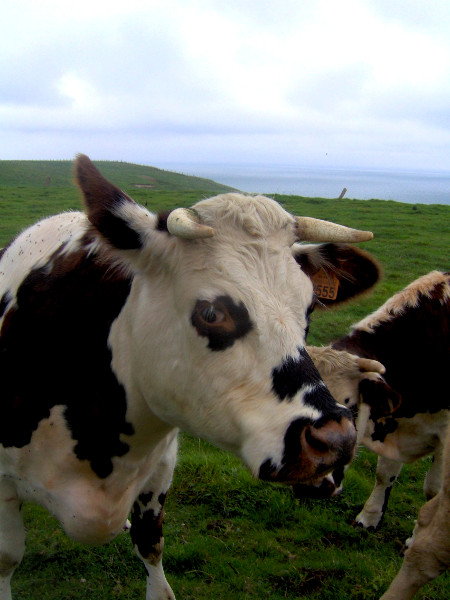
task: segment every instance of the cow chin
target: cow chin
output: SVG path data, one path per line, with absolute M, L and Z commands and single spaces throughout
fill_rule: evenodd
M 259 472 L 259 479 L 292 485 L 299 484 L 310 484 L 314 486 L 313 482 L 322 481 L 329 473 L 342 469 L 351 462 L 355 452 L 356 444 L 356 431 L 352 421 L 345 416 L 342 416 L 313 424 L 301 418 L 297 419 L 291 423 L 286 433 L 284 441 L 284 453 L 281 465 L 277 465 L 271 458 L 267 458 L 261 465 Z

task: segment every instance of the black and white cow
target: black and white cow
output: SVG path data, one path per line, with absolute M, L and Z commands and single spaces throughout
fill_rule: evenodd
M 362 511 L 356 518 L 356 523 L 366 528 L 378 528 L 385 512 L 392 487 L 401 470 L 403 463 L 411 463 L 427 455 L 433 455 L 433 462 L 425 478 L 424 491 L 427 499 L 433 497 L 440 489 L 443 445 L 450 407 L 447 378 L 450 361 L 450 273 L 434 271 L 418 279 L 396 294 L 377 310 L 354 326 L 350 334 L 324 348 L 307 348 L 331 394 L 343 405 L 357 408 L 358 440 L 379 455 L 375 486 Z M 342 468 L 312 486 L 295 485 L 295 494 L 327 497 L 339 492 L 344 473 Z
M 43 220 L 23 232 L 2 253 L 0 263 L 0 600 L 10 600 L 10 579 L 24 552 L 25 538 L 21 514 L 21 502 L 29 500 L 44 506 L 58 518 L 67 534 L 80 542 L 103 543 L 113 539 L 122 529 L 131 511 L 131 539 L 148 572 L 146 600 L 174 599 L 162 567 L 162 511 L 176 460 L 178 427 L 238 455 L 257 478 L 290 484 L 310 480 L 352 460 L 356 433 L 348 409 L 337 404 L 326 388 L 303 345 L 315 296 L 310 276 L 323 265 L 352 278 L 358 286 L 343 288 L 341 300 L 373 284 L 379 276 L 376 264 L 366 253 L 342 244 L 300 245 L 297 241 L 365 241 L 373 236 L 319 220 L 294 217 L 270 198 L 227 194 L 198 202 L 193 209 L 177 209 L 169 214 L 152 214 L 104 179 L 86 156 L 76 158 L 76 177 L 83 194 L 86 213 L 68 212 Z

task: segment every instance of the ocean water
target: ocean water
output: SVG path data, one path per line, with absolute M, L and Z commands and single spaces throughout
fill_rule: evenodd
M 338 198 L 345 187 L 346 189 L 345 198 L 394 200 L 409 203 L 434 204 L 450 204 L 450 171 L 363 170 L 338 168 L 329 169 L 300 167 L 291 165 L 279 166 L 216 164 L 195 164 L 177 164 L 164 167 L 181 173 L 205 177 L 250 193 L 299 195 L 309 197 Z

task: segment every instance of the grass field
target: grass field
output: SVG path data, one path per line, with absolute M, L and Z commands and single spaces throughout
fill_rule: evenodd
M 430 459 L 405 467 L 391 495 L 388 511 L 380 531 L 370 532 L 353 528 L 351 523 L 372 489 L 376 458 L 362 448 L 347 475 L 343 495 L 327 501 L 295 501 L 289 489 L 255 481 L 237 459 L 199 440 L 183 434 L 174 482 L 166 504 L 164 566 L 178 600 L 274 600 L 307 598 L 311 600 L 375 600 L 380 597 L 401 564 L 399 549 L 410 534 L 419 508 L 423 503 L 422 484 Z M 415 278 L 433 269 L 450 269 L 450 207 L 438 205 L 413 205 L 381 201 L 336 200 L 278 196 L 277 200 L 293 213 L 323 218 L 375 232 L 375 240 L 362 245 L 379 260 L 385 276 L 372 294 L 338 309 L 314 313 L 308 343 L 321 344 L 346 332 L 349 326 Z M 39 508 L 27 504 L 24 510 L 27 533 L 27 553 L 13 580 L 13 597 L 21 600 L 90 599 L 89 600 L 144 599 L 144 572 L 139 560 L 133 556 L 130 539 L 126 533 L 105 547 L 85 547 L 68 539 L 51 516 Z M 41 217 L 63 210 L 80 208 L 79 194 L 70 181 L 70 164 L 0 161 L 0 247 L 21 229 Z M 201 180 L 193 184 L 164 171 L 164 180 L 123 163 L 99 163 L 103 172 L 136 200 L 154 210 L 190 205 L 199 199 L 226 189 Z M 450 578 L 447 574 L 420 590 L 418 600 L 450 600 Z M 140 176 L 154 177 L 153 187 L 136 187 Z M 49 164 L 55 166 L 55 174 L 49 174 Z

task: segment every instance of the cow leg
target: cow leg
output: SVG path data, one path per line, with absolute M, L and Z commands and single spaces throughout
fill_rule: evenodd
M 429 501 L 421 508 L 411 541 L 410 546 L 406 552 L 402 566 L 381 600 L 411 600 L 420 587 L 437 577 L 450 567 L 450 548 L 449 541 L 450 526 L 448 522 L 448 505 L 446 501 L 444 491 L 439 494 Z
M 424 483 L 424 494 L 426 499 L 429 500 L 435 496 L 436 496 L 439 491 L 441 486 L 442 476 L 443 448 L 442 442 L 435 450 L 431 466 L 426 475 Z
M 363 509 L 357 516 L 354 523 L 367 529 L 377 529 L 383 517 L 386 510 L 389 497 L 392 487 L 400 472 L 402 467 L 402 463 L 379 456 L 377 465 L 375 485 L 370 496 L 366 502 Z
M 4 479 L 0 479 L 0 600 L 11 600 L 11 592 L 10 581 L 14 571 L 21 561 L 25 550 L 25 535 L 22 518 L 21 509 L 21 503 L 17 495 L 15 485 L 11 481 Z
M 162 557 L 164 542 L 162 527 L 164 515 L 164 504 L 167 492 L 170 486 L 176 459 L 177 443 L 175 438 L 152 476 L 146 483 L 145 487 L 138 497 L 133 506 L 131 517 L 131 538 L 136 552 L 143 562 L 147 573 L 146 600 L 175 600 L 175 597 L 166 579 L 162 564 Z

